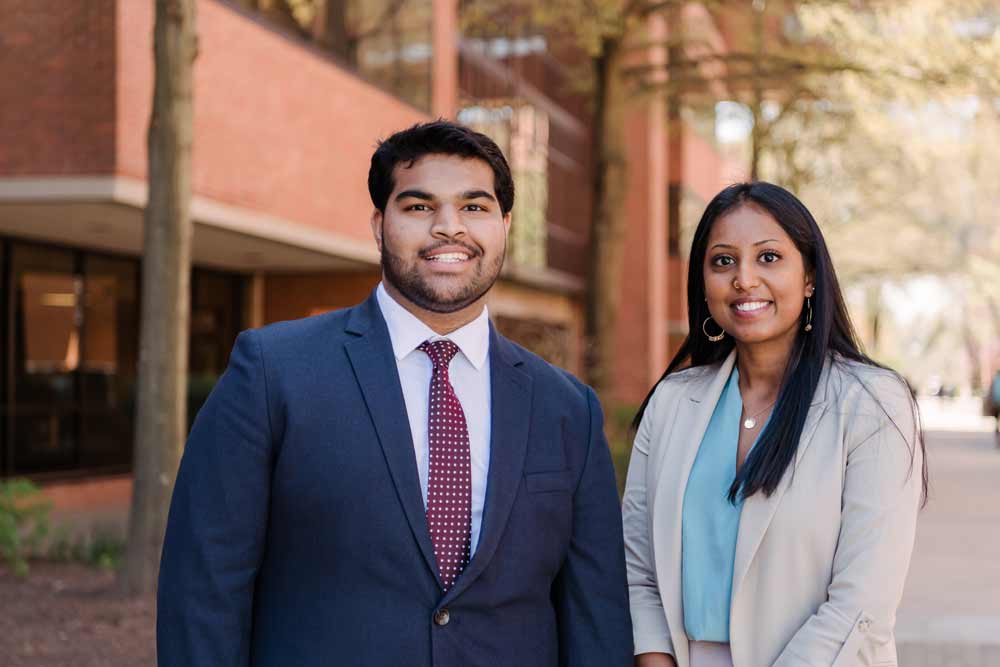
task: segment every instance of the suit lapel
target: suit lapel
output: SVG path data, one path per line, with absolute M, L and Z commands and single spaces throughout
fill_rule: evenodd
M 774 516 L 780 502 L 792 481 L 795 469 L 811 444 L 817 427 L 827 408 L 827 386 L 829 382 L 830 362 L 828 361 L 824 366 L 816 391 L 804 424 L 797 449 L 792 471 L 786 473 L 772 495 L 768 497 L 759 492 L 744 501 L 740 518 L 734 564 L 732 594 L 732 600 L 736 595 L 747 574 L 751 563 Z
M 653 435 L 662 438 L 656 456 L 657 479 L 653 502 L 653 529 L 658 572 L 670 573 L 669 577 L 662 577 L 659 582 L 663 600 L 673 600 L 677 603 L 665 610 L 672 633 L 675 647 L 685 653 L 687 644 L 683 631 L 681 526 L 684 495 L 689 475 L 716 404 L 728 379 L 735 360 L 735 353 L 731 353 L 714 374 L 710 373 L 690 380 L 678 402 L 674 418 L 664 425 L 663 430 Z
M 490 333 L 491 412 L 490 458 L 484 511 L 477 548 L 472 560 L 445 597 L 445 601 L 453 599 L 474 582 L 490 562 L 497 548 L 520 485 L 528 443 L 533 391 L 533 381 L 531 376 L 519 368 L 523 363 L 516 348 L 498 334 L 491 324 Z
M 437 579 L 438 575 L 428 528 L 416 465 L 413 443 L 397 368 L 387 328 L 373 293 L 366 302 L 353 309 L 346 330 L 358 336 L 344 345 L 372 420 L 400 501 L 411 530 L 427 565 Z

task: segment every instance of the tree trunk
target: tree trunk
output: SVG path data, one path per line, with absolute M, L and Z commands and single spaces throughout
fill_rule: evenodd
M 611 388 L 612 382 L 608 366 L 614 357 L 614 339 L 623 265 L 625 204 L 627 178 L 624 133 L 624 111 L 626 94 L 621 65 L 622 52 L 620 38 L 605 38 L 600 56 L 594 59 L 596 81 L 594 98 L 596 102 L 593 145 L 595 150 L 594 203 L 592 210 L 587 278 L 585 331 L 587 379 L 599 394 Z
M 144 252 L 142 266 L 142 301 L 134 459 L 134 484 L 127 550 L 118 582 L 120 590 L 127 595 L 148 595 L 155 590 L 167 511 L 186 431 L 186 391 L 190 294 L 190 237 L 191 150 L 193 127 L 193 64 L 197 54 L 195 0 L 156 0 L 154 37 L 155 79 L 152 111 L 147 139 L 149 196 L 144 219 Z
M 357 66 L 357 40 L 351 33 L 348 21 L 348 0 L 323 0 L 317 4 L 318 10 L 314 31 L 314 38 L 320 43 L 345 61 L 349 66 Z

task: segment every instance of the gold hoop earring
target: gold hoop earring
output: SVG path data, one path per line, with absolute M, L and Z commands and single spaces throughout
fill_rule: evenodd
M 712 319 L 710 315 L 709 317 L 705 319 L 702 326 L 703 332 L 707 339 L 712 342 L 716 342 L 720 341 L 724 338 L 726 333 L 725 330 L 720 327 L 721 331 L 718 335 L 710 335 L 707 331 L 706 327 L 708 322 Z
M 808 296 L 806 300 L 807 310 L 807 320 L 804 329 L 805 332 L 810 332 L 813 328 L 811 323 L 813 314 L 811 304 L 811 300 Z

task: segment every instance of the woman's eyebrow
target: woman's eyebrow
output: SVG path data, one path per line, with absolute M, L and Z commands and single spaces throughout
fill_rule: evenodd
M 718 243 L 713 245 L 710 249 L 721 248 L 735 249 L 738 246 L 722 243 Z M 779 243 L 779 240 L 775 239 L 764 239 L 766 240 L 757 241 L 752 245 L 757 246 L 769 243 Z

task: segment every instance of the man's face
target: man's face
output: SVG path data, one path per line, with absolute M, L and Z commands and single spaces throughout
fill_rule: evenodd
M 380 250 L 384 281 L 415 306 L 436 313 L 453 313 L 474 304 L 486 294 L 498 277 L 504 260 L 510 215 L 502 213 L 494 189 L 494 173 L 484 160 L 432 154 L 419 159 L 409 166 L 400 163 L 395 170 L 395 186 L 386 204 L 385 212 L 374 211 L 371 222 L 376 241 Z

